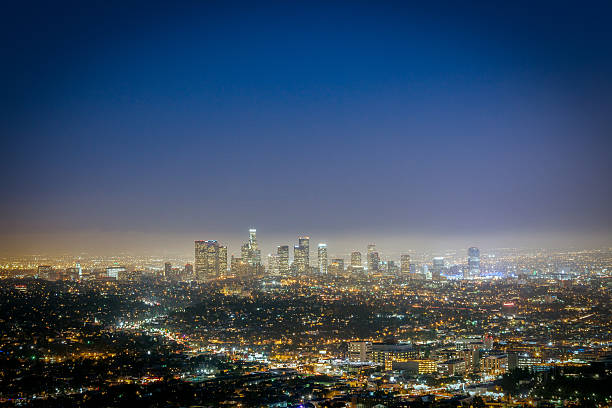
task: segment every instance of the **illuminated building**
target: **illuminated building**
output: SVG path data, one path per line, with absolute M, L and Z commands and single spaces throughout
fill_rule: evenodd
M 115 279 L 119 279 L 124 277 L 122 275 L 126 272 L 126 268 L 121 266 L 112 266 L 106 268 L 106 277 L 108 278 Z
M 199 281 L 203 281 L 217 278 L 224 275 L 227 268 L 227 248 L 221 245 L 215 240 L 209 240 L 207 241 L 195 241 L 195 278 Z
M 329 272 L 335 275 L 343 274 L 344 270 L 344 259 L 340 258 L 334 258 L 333 260 L 332 258 L 328 268 Z
M 172 267 L 170 262 L 166 262 L 164 265 L 164 277 L 169 278 L 172 274 Z
M 240 257 L 236 257 L 232 256 L 231 259 L 231 264 L 230 266 L 232 275 L 239 277 L 247 277 L 250 267 L 249 263 L 244 260 L 244 259 Z
M 37 271 L 37 275 L 40 279 L 44 279 L 46 280 L 50 279 L 53 275 L 54 270 L 53 269 L 50 265 L 39 265 Z
M 405 371 L 409 374 L 414 375 L 431 374 L 437 372 L 437 365 L 436 361 L 427 359 L 423 359 L 421 360 L 393 361 L 392 366 L 393 370 L 400 370 Z
M 542 357 L 536 357 L 526 352 L 508 352 L 508 371 L 516 368 L 533 370 L 537 370 L 542 364 Z
M 261 251 L 259 250 L 256 235 L 256 229 L 249 229 L 249 240 L 241 246 L 241 256 L 244 262 L 245 262 L 251 266 L 256 268 L 261 265 Z
M 287 276 L 289 272 L 289 247 L 286 245 L 282 246 L 277 246 L 277 259 L 278 273 L 282 276 Z
M 368 270 L 370 273 L 375 272 L 377 272 L 379 268 L 380 260 L 378 252 L 377 253 L 375 244 L 369 244 L 367 248 L 367 266 Z
M 442 271 L 444 268 L 444 258 L 442 257 L 434 257 L 433 260 L 432 275 L 432 279 L 435 280 L 440 280 L 440 276 Z
M 348 348 L 348 353 L 349 361 L 356 362 L 367 362 L 371 361 L 372 357 L 372 343 L 368 341 L 350 341 Z
M 405 362 L 409 360 L 413 360 L 418 358 L 419 354 L 418 350 L 407 344 L 396 344 L 374 343 L 372 345 L 372 362 L 383 365 L 387 371 L 392 369 L 393 362 Z
M 327 245 L 323 243 L 319 243 L 318 246 L 318 267 L 319 273 L 323 274 L 327 274 L 328 270 L 328 262 Z
M 193 276 L 193 265 L 188 263 L 186 264 L 185 264 L 183 273 L 184 277 L 182 278 L 187 279 L 191 279 Z
M 474 247 L 470 247 L 468 250 L 468 268 L 470 277 L 475 277 L 480 275 L 480 252 L 478 248 Z
M 453 359 L 438 363 L 438 370 L 441 374 L 449 376 L 462 375 L 466 373 L 466 364 L 465 360 L 461 359 Z
M 268 254 L 267 261 L 267 273 L 270 275 L 278 275 L 278 256 L 273 254 Z
M 227 258 L 228 260 L 227 247 L 225 246 L 219 246 L 219 262 L 218 266 L 219 272 L 219 276 L 223 277 L 227 274 L 228 266 Z
M 298 237 L 298 245 L 294 246 L 294 263 L 297 273 L 303 273 L 307 272 L 310 266 L 309 253 L 309 237 L 305 236 L 300 236 L 302 237 Z
M 388 260 L 390 261 L 384 261 L 380 263 L 381 267 L 379 269 L 386 272 L 387 274 L 392 275 L 397 275 L 399 270 L 398 266 L 397 266 L 393 260 Z
M 410 272 L 410 259 L 411 261 L 410 255 L 404 254 L 400 256 L 400 269 L 402 276 L 408 276 Z
M 362 265 L 361 253 L 358 251 L 353 251 L 351 254 L 351 259 L 350 266 L 353 267 L 361 267 Z
M 431 280 L 432 278 L 432 274 L 427 265 L 423 263 L 422 268 L 422 273 L 426 280 Z
M 496 355 L 489 355 L 485 357 L 480 360 L 481 371 L 489 375 L 500 375 L 506 372 L 508 365 L 508 356 L 505 354 L 498 354 Z

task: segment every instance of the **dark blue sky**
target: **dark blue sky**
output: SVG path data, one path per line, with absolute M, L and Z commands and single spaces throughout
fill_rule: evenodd
M 524 2 L 440 3 L 412 7 L 402 2 L 371 2 L 185 3 L 173 6 L 146 2 L 45 2 L 4 5 L 0 20 L 3 56 L 0 69 L 2 156 L 1 242 L 5 251 L 56 251 L 117 249 L 190 251 L 192 238 L 229 240 L 231 253 L 254 225 L 272 246 L 306 232 L 318 240 L 334 241 L 337 253 L 359 242 L 395 240 L 398 246 L 433 246 L 442 242 L 465 246 L 474 242 L 484 247 L 518 243 L 549 246 L 563 238 L 567 245 L 611 245 L 612 171 L 612 2 Z

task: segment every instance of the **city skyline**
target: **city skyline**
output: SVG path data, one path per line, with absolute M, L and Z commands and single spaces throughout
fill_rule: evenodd
M 129 407 L 393 408 L 612 408 L 612 1 L 415 2 L 400 1 L 115 1 L 36 1 L 3 3 L 0 26 L 3 63 L 0 67 L 0 193 L 0 408 Z

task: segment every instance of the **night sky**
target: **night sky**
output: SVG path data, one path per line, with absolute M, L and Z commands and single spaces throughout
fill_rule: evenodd
M 413 248 L 524 246 L 611 246 L 612 240 L 612 2 L 441 2 L 412 7 L 403 2 L 203 2 L 160 5 L 153 2 L 5 2 L 0 13 L 1 60 L 0 85 L 1 182 L 0 242 L 3 253 L 90 251 L 192 252 L 193 239 L 219 239 L 228 243 L 233 254 L 251 226 L 257 228 L 265 251 L 277 244 L 293 244 L 299 233 L 330 244 L 330 255 L 364 248 L 371 240 L 390 251 Z

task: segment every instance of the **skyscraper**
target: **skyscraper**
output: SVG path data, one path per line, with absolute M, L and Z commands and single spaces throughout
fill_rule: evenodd
M 241 257 L 234 257 L 232 254 L 230 267 L 231 269 L 231 273 L 235 276 L 239 278 L 244 278 L 248 276 L 250 270 L 254 269 Z
M 287 276 L 289 272 L 289 247 L 286 245 L 282 246 L 277 246 L 277 261 L 278 271 L 281 276 Z
M 296 269 L 298 273 L 302 273 L 307 272 L 310 266 L 309 255 L 309 237 L 305 236 L 300 236 L 302 237 L 298 237 L 298 245 L 294 246 L 294 262 Z
M 440 280 L 440 275 L 444 268 L 444 258 L 442 257 L 434 257 L 433 260 L 432 275 L 432 279 L 435 280 Z
M 272 254 L 268 254 L 267 263 L 268 263 L 267 267 L 267 271 L 268 275 L 274 275 L 274 276 L 278 275 L 278 255 Z
M 221 245 L 215 240 L 209 240 L 207 241 L 195 241 L 195 275 L 197 281 L 204 281 L 217 278 L 223 274 L 222 269 L 223 268 L 227 269 L 227 248 Z
M 380 260 L 378 252 L 377 253 L 375 244 L 369 244 L 367 248 L 367 266 L 368 270 L 370 273 L 377 272 L 379 268 Z
M 476 277 L 480 275 L 480 250 L 476 247 L 470 247 L 468 250 L 468 261 L 469 277 Z
M 171 277 L 172 273 L 172 267 L 170 262 L 166 262 L 164 265 L 164 277 L 168 278 Z
M 331 261 L 328 268 L 329 272 L 330 273 L 336 275 L 342 274 L 344 271 L 344 259 L 340 258 L 334 258 L 336 259 L 331 259 Z
M 219 276 L 223 277 L 227 275 L 228 269 L 228 259 L 227 246 L 219 246 L 218 259 L 218 272 Z
M 353 251 L 351 254 L 351 259 L 350 266 L 353 267 L 361 267 L 362 265 L 361 253 L 358 251 Z
M 409 276 L 410 270 L 410 255 L 404 254 L 400 256 L 400 267 L 401 275 L 405 277 Z
M 319 243 L 318 246 L 318 267 L 319 273 L 323 274 L 327 274 L 328 270 L 328 262 L 327 245 L 323 243 Z
M 257 267 L 261 265 L 261 253 L 258 246 L 256 235 L 256 229 L 249 229 L 249 240 L 241 246 L 241 256 L 244 262 L 248 263 L 250 266 Z

